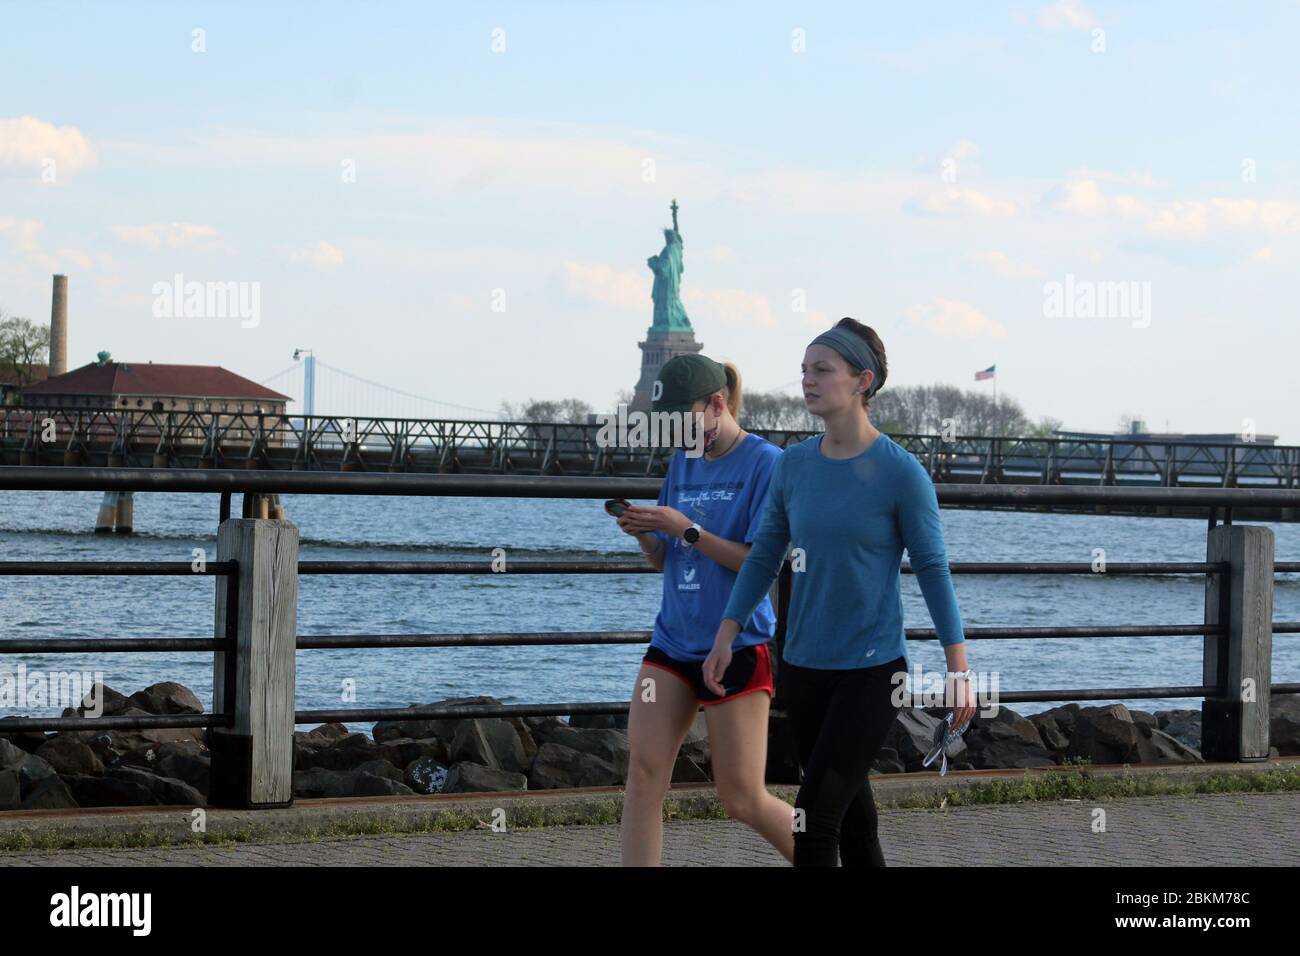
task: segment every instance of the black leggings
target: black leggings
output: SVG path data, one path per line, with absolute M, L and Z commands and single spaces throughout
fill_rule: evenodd
M 903 657 L 889 663 L 867 668 L 836 670 L 806 668 L 781 661 L 778 696 L 788 715 L 804 777 L 794 805 L 804 811 L 802 827 L 795 821 L 794 866 L 837 866 L 837 860 L 845 866 L 886 866 L 878 835 L 878 816 L 866 775 L 899 713 L 892 700 L 894 674 L 907 669 Z

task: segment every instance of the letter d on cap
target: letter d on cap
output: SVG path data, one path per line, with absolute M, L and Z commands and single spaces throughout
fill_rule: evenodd
M 663 384 L 661 380 L 657 379 L 653 381 L 652 392 L 652 400 L 658 400 L 661 398 L 663 390 Z

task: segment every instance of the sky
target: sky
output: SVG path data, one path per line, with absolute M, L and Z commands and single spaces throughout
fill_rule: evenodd
M 1297 258 L 1300 254 L 1300 129 L 1295 110 L 1300 2 L 825 3 L 551 2 L 523 3 L 0 3 L 0 310 L 47 323 L 52 273 L 69 275 L 69 368 L 106 350 L 119 360 L 223 365 L 257 381 L 286 382 L 294 348 L 310 348 L 321 363 L 403 392 L 490 413 L 506 400 L 578 397 L 603 411 L 636 382 L 652 308 L 647 258 L 659 251 L 675 197 L 685 246 L 682 297 L 706 356 L 738 364 L 748 388 L 796 393 L 803 353 L 810 339 L 847 314 L 876 328 L 888 350 L 889 386 L 944 383 L 990 391 L 973 373 L 995 365 L 998 394 L 1072 429 L 1110 431 L 1132 415 L 1157 432 L 1251 432 L 1300 445 Z M 237 282 L 245 310 L 209 303 L 196 314 L 166 314 L 177 280 L 205 288 Z M 375 390 L 360 388 L 338 413 L 378 414 Z

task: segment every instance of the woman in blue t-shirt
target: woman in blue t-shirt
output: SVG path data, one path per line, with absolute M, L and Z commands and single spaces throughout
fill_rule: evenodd
M 847 317 L 811 342 L 804 354 L 803 385 L 806 408 L 824 421 L 825 432 L 785 449 L 775 470 L 762 518 L 702 669 L 706 686 L 714 688 L 731 663 L 734 642 L 778 572 L 788 543 L 793 543 L 791 600 L 781 663 L 782 695 L 804 772 L 796 800 L 795 865 L 885 865 L 868 772 L 906 697 L 907 657 L 899 580 L 902 551 L 906 549 L 947 660 L 956 730 L 963 728 L 975 711 L 961 621 L 951 580 L 935 488 L 923 464 L 870 423 L 870 400 L 885 382 L 887 367 L 883 343 L 873 329 Z
M 792 808 L 765 790 L 768 713 L 774 688 L 768 643 L 776 626 L 769 597 L 756 601 L 752 616 L 730 644 L 731 659 L 714 691 L 703 684 L 701 664 L 713 646 L 717 623 L 748 552 L 780 449 L 768 441 L 744 431 L 737 420 L 741 405 L 740 375 L 734 366 L 693 354 L 674 357 L 664 364 L 655 385 L 654 412 L 696 416 L 702 439 L 691 451 L 680 449 L 671 458 L 657 506 L 630 507 L 618 518 L 621 530 L 636 536 L 648 561 L 663 572 L 663 596 L 650 645 L 638 674 L 629 715 L 630 759 L 621 828 L 623 865 L 659 865 L 662 846 L 662 808 L 682 743 L 703 704 L 711 747 L 714 782 L 728 815 L 751 826 L 789 859 L 793 859 Z

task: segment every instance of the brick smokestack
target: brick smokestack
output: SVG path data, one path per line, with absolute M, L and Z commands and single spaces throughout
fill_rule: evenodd
M 49 378 L 67 372 L 67 276 L 56 274 L 53 278 L 53 288 L 49 356 Z

